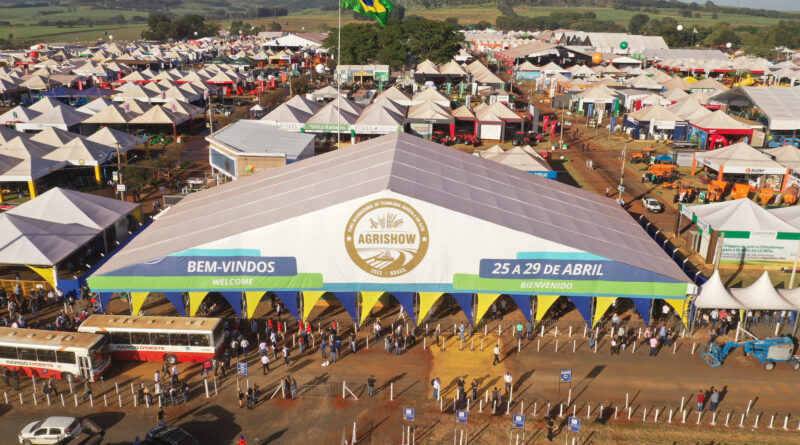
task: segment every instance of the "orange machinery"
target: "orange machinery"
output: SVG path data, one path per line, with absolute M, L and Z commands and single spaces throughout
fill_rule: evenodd
M 727 186 L 727 181 L 713 180 L 709 183 L 707 197 L 708 202 L 713 202 L 721 200 Z
M 631 155 L 631 163 L 635 164 L 642 162 L 649 163 L 650 158 L 656 153 L 655 149 L 651 148 L 639 152 L 636 152 Z
M 800 192 L 800 190 L 797 185 L 793 185 L 786 190 L 782 195 L 782 199 L 785 204 L 790 205 L 797 203 L 798 199 L 798 195 Z
M 775 190 L 768 188 L 764 189 L 760 189 L 758 196 L 758 197 L 760 201 L 763 206 L 766 206 L 775 195 Z
M 750 191 L 750 186 L 747 184 L 743 184 L 735 183 L 731 192 L 731 197 L 734 199 L 747 199 Z
M 653 164 L 648 167 L 647 174 L 651 176 L 652 182 L 656 184 L 671 180 L 675 177 L 675 171 L 677 167 L 675 164 L 671 164 L 657 163 L 658 164 Z

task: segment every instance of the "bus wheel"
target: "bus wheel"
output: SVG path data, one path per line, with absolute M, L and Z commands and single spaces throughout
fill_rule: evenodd
M 168 364 L 173 365 L 178 363 L 178 361 L 176 356 L 172 354 L 167 354 L 164 359 Z
M 61 378 L 65 381 L 74 382 L 75 380 L 75 378 L 73 374 L 69 373 L 62 373 Z

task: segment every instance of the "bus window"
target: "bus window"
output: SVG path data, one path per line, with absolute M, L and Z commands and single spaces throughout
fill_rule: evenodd
M 210 346 L 209 335 L 207 334 L 189 334 L 189 342 L 191 346 Z
M 170 340 L 170 344 L 172 345 L 183 346 L 187 346 L 189 345 L 188 338 L 188 334 L 169 334 Z
M 70 351 L 56 351 L 56 356 L 58 363 L 76 364 L 75 353 Z
M 130 333 L 128 332 L 111 332 L 111 340 L 113 344 L 130 344 L 131 340 Z
M 151 340 L 151 344 L 164 345 L 168 345 L 170 344 L 169 335 L 168 333 L 150 333 Z
M 35 361 L 37 360 L 36 355 L 36 349 L 32 348 L 26 348 L 20 347 L 22 348 L 18 348 L 18 358 L 21 360 L 28 360 Z
M 212 337 L 215 344 L 219 342 L 222 338 L 224 334 L 223 333 L 224 326 L 222 323 L 218 323 L 214 329 L 212 333 L 213 337 Z
M 150 341 L 148 333 L 144 332 L 132 332 L 131 335 L 131 343 L 134 344 L 150 344 Z
M 45 362 L 56 362 L 56 356 L 54 350 L 38 349 L 37 352 L 37 360 Z
M 13 359 L 17 359 L 17 351 L 15 347 L 12 347 L 0 346 L 0 358 Z

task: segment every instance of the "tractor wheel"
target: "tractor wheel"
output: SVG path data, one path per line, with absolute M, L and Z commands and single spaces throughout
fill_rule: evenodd
M 164 361 L 171 365 L 177 364 L 178 362 L 178 360 L 176 356 L 172 354 L 168 354 L 164 357 Z
M 792 364 L 792 369 L 796 371 L 800 370 L 800 361 L 794 361 Z
M 521 146 L 523 143 L 522 139 L 516 138 L 514 140 L 513 138 L 512 144 L 515 146 Z
M 766 361 L 764 365 L 765 370 L 770 371 L 774 369 L 775 367 L 775 362 L 770 361 Z

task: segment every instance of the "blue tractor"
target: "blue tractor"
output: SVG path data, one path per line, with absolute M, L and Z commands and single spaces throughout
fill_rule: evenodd
M 741 342 L 728 342 L 723 345 L 712 341 L 701 344 L 700 355 L 711 367 L 719 367 L 732 350 L 742 346 L 745 353 L 754 356 L 759 362 L 764 364 L 764 368 L 768 371 L 774 369 L 776 362 L 787 362 L 795 370 L 800 370 L 800 356 L 793 355 L 795 346 L 791 338 L 785 337 L 777 337 L 779 338 L 758 339 Z

